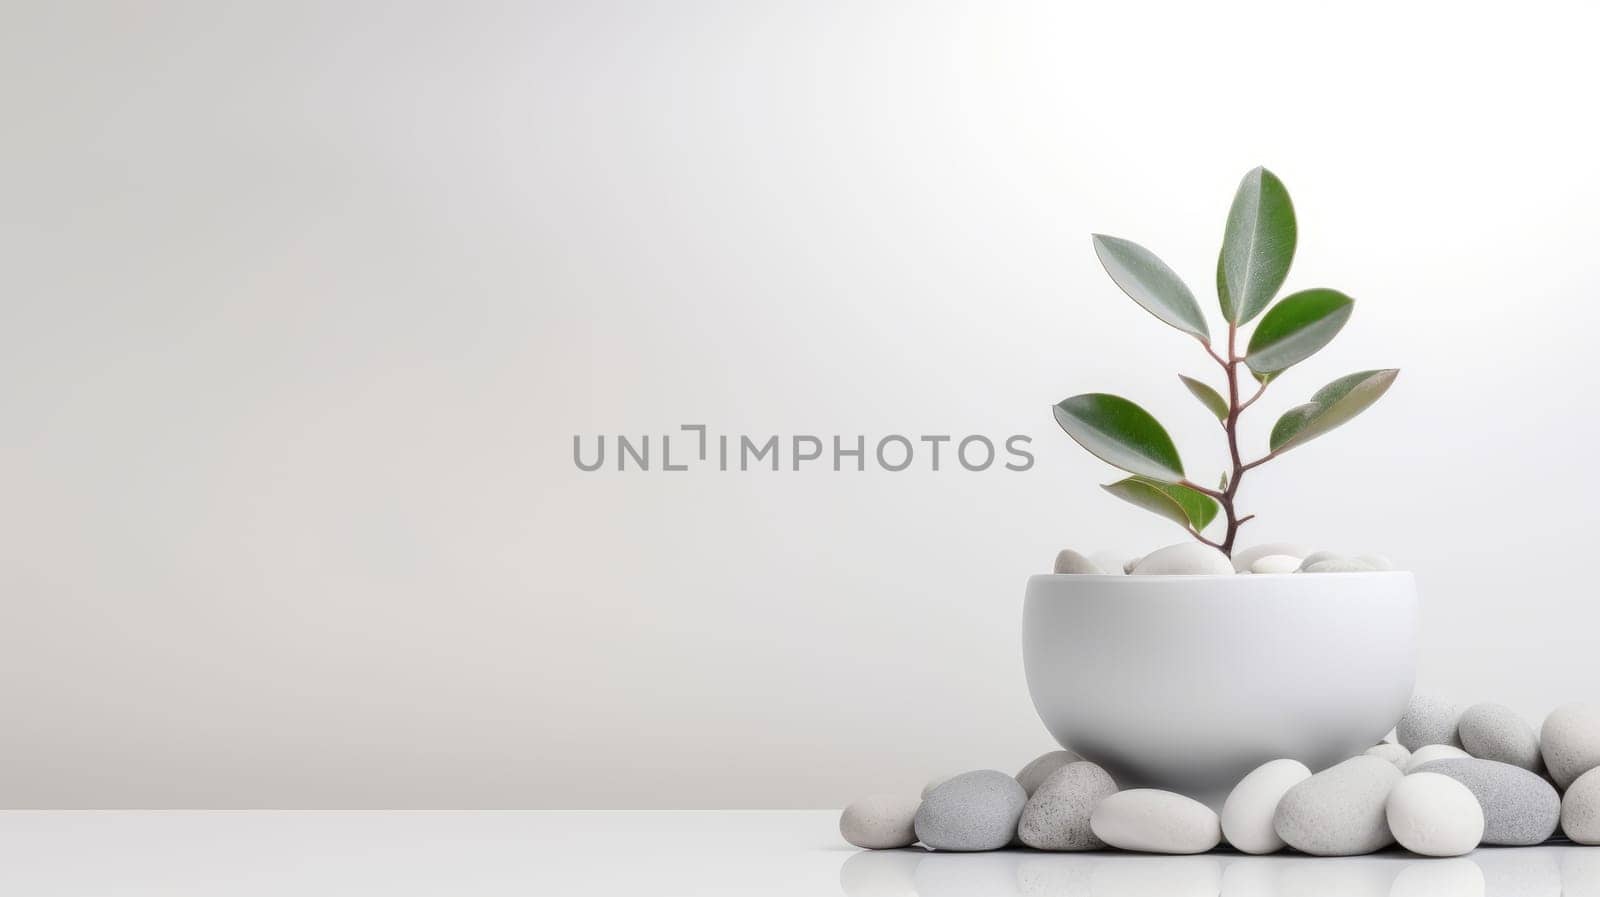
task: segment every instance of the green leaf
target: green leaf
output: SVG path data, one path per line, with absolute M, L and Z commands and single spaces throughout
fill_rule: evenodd
M 1170 436 L 1154 417 L 1135 403 L 1115 395 L 1093 393 L 1069 397 L 1053 407 L 1054 418 L 1064 431 L 1088 451 L 1115 467 L 1165 483 L 1175 483 L 1184 477 L 1182 462 Z
M 1237 191 L 1228 216 L 1221 257 L 1223 275 L 1219 291 L 1224 317 L 1238 325 L 1250 321 L 1264 310 L 1283 283 L 1291 265 L 1297 238 L 1297 229 L 1292 204 L 1284 184 L 1267 169 L 1258 167 L 1245 175 Z
M 1219 505 L 1208 496 L 1185 486 L 1155 482 L 1141 477 L 1132 477 L 1101 487 L 1108 492 L 1131 503 L 1198 531 L 1203 529 L 1219 512 Z
M 1201 381 L 1179 374 L 1181 380 L 1191 393 L 1215 415 L 1219 421 L 1225 421 L 1229 414 L 1229 403 L 1214 389 Z
M 1093 236 L 1094 249 L 1102 265 L 1118 287 L 1142 307 L 1167 324 L 1209 343 L 1209 330 L 1202 312 L 1193 294 L 1173 270 L 1147 249 L 1128 240 L 1098 234 Z
M 1302 361 L 1328 344 L 1344 326 L 1352 313 L 1354 300 L 1339 291 L 1328 289 L 1312 289 L 1291 294 L 1280 301 L 1269 310 L 1254 330 L 1247 349 L 1246 362 L 1254 372 L 1263 373 L 1281 371 Z
M 1376 402 L 1388 389 L 1400 372 L 1396 369 L 1383 369 L 1356 373 L 1337 379 L 1316 392 L 1308 403 L 1290 409 L 1275 424 L 1269 439 L 1269 446 L 1274 453 L 1302 444 L 1343 424 Z

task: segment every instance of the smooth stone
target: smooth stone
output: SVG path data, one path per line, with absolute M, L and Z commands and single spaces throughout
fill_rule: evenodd
M 931 778 L 924 786 L 921 792 L 921 798 L 925 800 L 932 791 L 959 773 L 957 772 L 951 772 Z
M 842 812 L 839 823 L 839 831 L 846 841 L 858 847 L 875 850 L 910 847 L 917 839 L 912 822 L 921 803 L 920 799 L 893 795 L 872 795 L 853 802 Z
M 1094 763 L 1078 760 L 1054 770 L 1034 791 L 1023 808 L 1018 827 L 1018 835 L 1023 844 L 1042 850 L 1069 851 L 1095 850 L 1107 846 L 1090 828 L 1090 819 L 1095 808 L 1104 799 L 1117 792 L 1117 785 L 1110 775 Z
M 1144 556 L 1138 556 L 1126 560 L 1123 564 L 1123 571 L 1125 575 L 1131 575 L 1140 562 L 1144 559 Z
M 1298 543 L 1282 542 L 1275 542 L 1256 545 L 1235 551 L 1232 556 L 1232 562 L 1236 571 L 1241 573 L 1249 571 L 1256 561 L 1269 556 L 1290 556 L 1296 558 L 1297 566 L 1298 562 L 1313 551 L 1310 547 Z
M 1299 572 L 1310 573 L 1374 572 L 1374 568 L 1358 560 L 1346 558 L 1335 558 L 1321 561 L 1307 565 L 1303 565 Z
M 1390 742 L 1383 742 L 1366 750 L 1363 755 L 1376 756 L 1389 761 L 1401 770 L 1405 770 L 1411 758 L 1411 752 L 1402 745 Z
M 1108 845 L 1126 850 L 1170 854 L 1202 854 L 1216 847 L 1221 841 L 1220 821 L 1216 813 L 1202 803 L 1176 793 L 1152 789 L 1134 789 L 1115 793 L 1101 800 L 1091 813 L 1091 831 Z
M 1415 771 L 1423 765 L 1432 762 L 1450 759 L 1468 759 L 1472 757 L 1466 751 L 1450 745 L 1438 744 L 1425 745 L 1413 752 L 1405 768 L 1405 773 Z
M 1358 555 L 1353 559 L 1367 565 L 1377 571 L 1392 571 L 1396 569 L 1395 565 L 1391 559 L 1384 555 L 1380 554 L 1365 554 Z
M 1016 774 L 1015 778 L 1023 787 L 1027 795 L 1031 796 L 1050 775 L 1070 763 L 1081 761 L 1083 758 L 1074 752 L 1066 750 L 1056 750 L 1044 754 L 1031 761 Z
M 1345 761 L 1310 777 L 1289 789 L 1280 801 L 1274 815 L 1274 830 L 1287 845 L 1305 853 L 1318 856 L 1346 856 L 1370 853 L 1388 846 L 1394 840 L 1387 823 L 1385 809 L 1389 791 L 1404 776 L 1391 762 L 1378 757 L 1360 756 Z
M 1431 772 L 1417 772 L 1403 777 L 1391 790 L 1386 803 L 1386 821 L 1396 841 L 1411 852 L 1426 856 L 1439 857 L 1460 856 L 1476 848 L 1482 840 L 1485 826 L 1484 815 L 1473 792 L 1454 778 Z
M 1109 550 L 1095 552 L 1089 556 L 1089 560 L 1108 575 L 1122 575 L 1127 572 L 1124 566 L 1128 561 L 1127 555 Z
M 971 851 L 996 850 L 1005 847 L 1013 838 L 1027 794 L 1013 776 L 994 770 L 976 770 L 956 775 L 933 790 L 917 810 L 914 817 L 914 830 L 918 840 L 934 850 Z
M 1562 799 L 1560 820 L 1563 833 L 1574 842 L 1586 845 L 1600 845 L 1600 767 L 1584 773 L 1573 782 Z
M 1322 550 L 1309 553 L 1303 556 L 1301 568 L 1303 570 L 1313 564 L 1331 560 L 1345 560 L 1346 556 L 1337 552 Z
M 1447 744 L 1460 747 L 1457 728 L 1460 717 L 1465 708 L 1427 694 L 1414 694 L 1395 730 L 1397 742 L 1414 752 L 1427 744 Z
M 1600 705 L 1575 703 L 1562 706 L 1554 711 L 1546 718 L 1540 733 L 1542 757 L 1547 769 L 1558 788 L 1565 790 L 1582 775 L 1600 765 Z
M 1085 555 L 1071 549 L 1062 549 L 1056 556 L 1052 573 L 1059 574 L 1104 574 L 1104 570 Z
M 1531 726 L 1510 708 L 1497 703 L 1481 703 L 1469 707 L 1458 722 L 1458 736 L 1464 749 L 1473 757 L 1505 763 L 1536 772 L 1542 767 L 1539 739 Z
M 1132 575 L 1231 575 L 1235 572 L 1231 561 L 1219 551 L 1197 542 L 1187 542 L 1168 546 L 1154 551 L 1138 562 L 1132 571 Z
M 1274 830 L 1273 821 L 1278 803 L 1288 790 L 1311 776 L 1310 770 L 1301 762 L 1291 759 L 1278 759 L 1264 764 L 1246 775 L 1231 791 L 1225 801 L 1220 816 L 1221 829 L 1228 843 L 1240 851 L 1251 854 L 1268 854 L 1282 849 L 1285 843 Z
M 1433 761 L 1419 766 L 1416 771 L 1446 775 L 1460 782 L 1474 794 L 1483 812 L 1485 823 L 1482 843 L 1500 846 L 1529 846 L 1543 843 L 1553 835 L 1560 821 L 1561 799 L 1553 786 L 1540 775 L 1510 764 L 1475 758 L 1459 758 Z
M 1251 574 L 1284 574 L 1297 572 L 1302 560 L 1291 555 L 1268 555 L 1253 562 L 1248 569 Z

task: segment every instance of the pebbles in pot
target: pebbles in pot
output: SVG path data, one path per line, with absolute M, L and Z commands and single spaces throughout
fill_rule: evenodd
M 1284 794 L 1275 811 L 1274 830 L 1287 845 L 1308 854 L 1320 856 L 1341 856 L 1371 853 L 1394 842 L 1385 815 L 1388 792 L 1404 776 L 1392 763 L 1379 757 L 1361 756 L 1342 762 L 1295 785 Z
M 1168 546 L 1157 550 L 1144 557 L 1131 571 L 1133 575 L 1231 575 L 1235 572 L 1232 562 L 1219 551 L 1197 542 L 1187 542 Z
M 1014 777 L 995 770 L 977 770 L 956 775 L 937 787 L 923 800 L 914 817 L 914 828 L 917 839 L 930 849 L 955 851 L 981 851 L 1002 849 L 1012 840 L 1027 794 Z
M 1221 841 L 1220 821 L 1216 813 L 1202 803 L 1176 793 L 1152 789 L 1133 789 L 1116 793 L 1104 798 L 1092 812 L 1090 823 L 1092 832 L 1110 846 L 1133 851 L 1172 854 L 1193 854 L 1206 852 L 1216 847 Z
M 1311 776 L 1311 772 L 1304 764 L 1292 759 L 1278 759 L 1264 764 L 1246 775 L 1231 791 L 1225 801 L 1220 815 L 1221 829 L 1228 843 L 1242 852 L 1253 854 L 1268 854 L 1282 849 L 1285 843 L 1274 830 L 1273 821 L 1278 803 L 1288 790 Z
M 1557 787 L 1565 790 L 1581 775 L 1600 765 L 1600 706 L 1576 703 L 1563 706 L 1552 712 L 1545 720 L 1540 735 L 1542 757 L 1549 772 Z
M 1057 555 L 1054 562 L 1053 573 L 1058 574 L 1102 574 L 1106 571 L 1085 555 L 1071 549 L 1062 549 Z
M 1458 736 L 1463 748 L 1473 757 L 1505 763 L 1536 772 L 1542 768 L 1539 738 L 1531 726 L 1507 706 L 1494 703 L 1480 703 L 1468 708 L 1458 722 Z
M 1101 801 L 1118 791 L 1113 778 L 1095 763 L 1079 761 L 1062 766 L 1046 777 L 1029 798 L 1023 809 L 1018 826 L 1018 836 L 1024 844 L 1042 850 L 1067 851 L 1095 850 L 1105 847 L 1105 842 L 1095 835 L 1090 825 L 1091 814 Z
M 1386 822 L 1396 841 L 1411 852 L 1426 856 L 1441 857 L 1460 856 L 1475 849 L 1482 839 L 1485 823 L 1484 816 L 1476 797 L 1465 785 L 1454 779 L 1437 773 L 1417 772 L 1403 777 L 1391 790 L 1386 803 Z
M 843 811 L 839 823 L 839 830 L 844 839 L 853 845 L 867 849 L 891 849 L 911 846 L 917 840 L 913 825 L 914 818 L 920 804 L 920 799 L 891 795 L 873 795 L 854 802 Z
M 1445 744 L 1461 747 L 1457 727 L 1464 708 L 1431 695 L 1415 694 L 1411 699 L 1406 711 L 1396 728 L 1396 737 L 1399 743 L 1414 752 L 1425 745 L 1434 744 Z
M 1269 556 L 1286 556 L 1295 558 L 1297 567 L 1301 559 L 1312 553 L 1312 548 L 1297 543 L 1275 542 L 1257 545 L 1235 551 L 1232 556 L 1232 562 L 1237 573 L 1252 572 L 1252 567 L 1256 561 Z
M 1474 794 L 1483 812 L 1485 826 L 1482 840 L 1484 844 L 1502 846 L 1529 846 L 1542 843 L 1552 836 L 1560 821 L 1561 799 L 1553 786 L 1540 775 L 1517 766 L 1490 760 L 1471 758 L 1459 758 L 1434 761 L 1419 766 L 1415 772 L 1441 774 L 1459 781 Z

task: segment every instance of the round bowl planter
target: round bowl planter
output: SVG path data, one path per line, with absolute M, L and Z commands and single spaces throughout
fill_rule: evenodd
M 1316 772 L 1374 746 L 1401 718 L 1413 689 L 1417 649 L 1418 607 L 1414 579 L 1409 572 L 1164 576 L 1036 575 L 1028 580 L 1023 619 L 1024 665 L 1033 703 L 1049 731 L 1062 745 L 1103 766 L 1122 788 L 1151 787 L 1177 791 L 1217 807 L 1243 775 L 1268 760 L 1293 757 Z

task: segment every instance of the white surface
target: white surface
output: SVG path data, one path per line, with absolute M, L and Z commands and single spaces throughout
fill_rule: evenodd
M 1600 329 L 1600 119 L 1593 114 L 1599 6 L 1538 0 L 1480 10 L 1442 2 L 1065 4 L 1048 0 L 710 0 L 499 3 L 495 0 L 77 0 L 7 4 L 0 41 L 0 585 L 0 703 L 7 723 L 0 803 L 29 806 L 840 806 L 868 792 L 913 791 L 933 772 L 993 766 L 1012 772 L 1049 746 L 1022 687 L 1017 620 L 1024 582 L 1066 545 L 1140 553 L 1178 538 L 1177 528 L 1101 493 L 1113 474 L 1058 432 L 1048 405 L 1077 391 L 1118 391 L 1165 421 L 1196 473 L 1221 470 L 1217 426 L 1174 375 L 1210 376 L 1194 345 L 1123 297 L 1094 260 L 1089 233 L 1122 234 L 1156 250 L 1206 302 L 1233 186 L 1256 163 L 1283 176 L 1301 214 L 1300 249 L 1287 287 L 1333 286 L 1357 298 L 1354 317 L 1329 349 L 1283 377 L 1247 415 L 1245 441 L 1259 448 L 1275 416 L 1339 374 L 1393 364 L 1403 371 L 1392 392 L 1361 419 L 1250 474 L 1243 486 L 1247 539 L 1388 554 L 1417 573 L 1425 603 L 1422 686 L 1464 701 L 1501 700 L 1537 722 L 1551 706 L 1600 695 L 1592 564 L 1600 485 L 1583 464 L 1600 434 L 1593 342 Z M 1033 435 L 1033 471 L 582 473 L 570 459 L 573 434 L 664 434 L 690 422 L 730 433 Z
M 1224 852 L 1192 857 L 1158 857 L 1116 853 L 1054 854 L 1018 850 L 984 854 L 931 854 L 921 850 L 857 852 L 838 838 L 834 811 L 738 812 L 236 813 L 0 813 L 0 892 L 31 897 L 110 897 L 114 895 L 389 895 L 684 895 L 847 895 L 851 897 L 1008 897 L 1151 897 L 1323 895 L 1342 897 L 1593 897 L 1600 894 L 1600 849 L 1569 846 L 1479 850 L 1461 860 L 1425 860 L 1394 852 L 1359 858 L 1254 857 Z
M 1291 757 L 1317 772 L 1360 753 L 1383 738 L 1404 713 L 1416 674 L 1418 609 L 1414 577 L 1406 572 L 1235 574 L 1225 563 L 1226 575 L 1184 576 L 1036 575 L 1028 580 L 1023 626 L 1023 648 L 1029 692 L 1048 730 L 1064 745 L 1104 767 L 1122 788 L 1144 787 L 1180 792 L 1220 809 L 1228 794 L 1247 774 L 1269 760 Z

